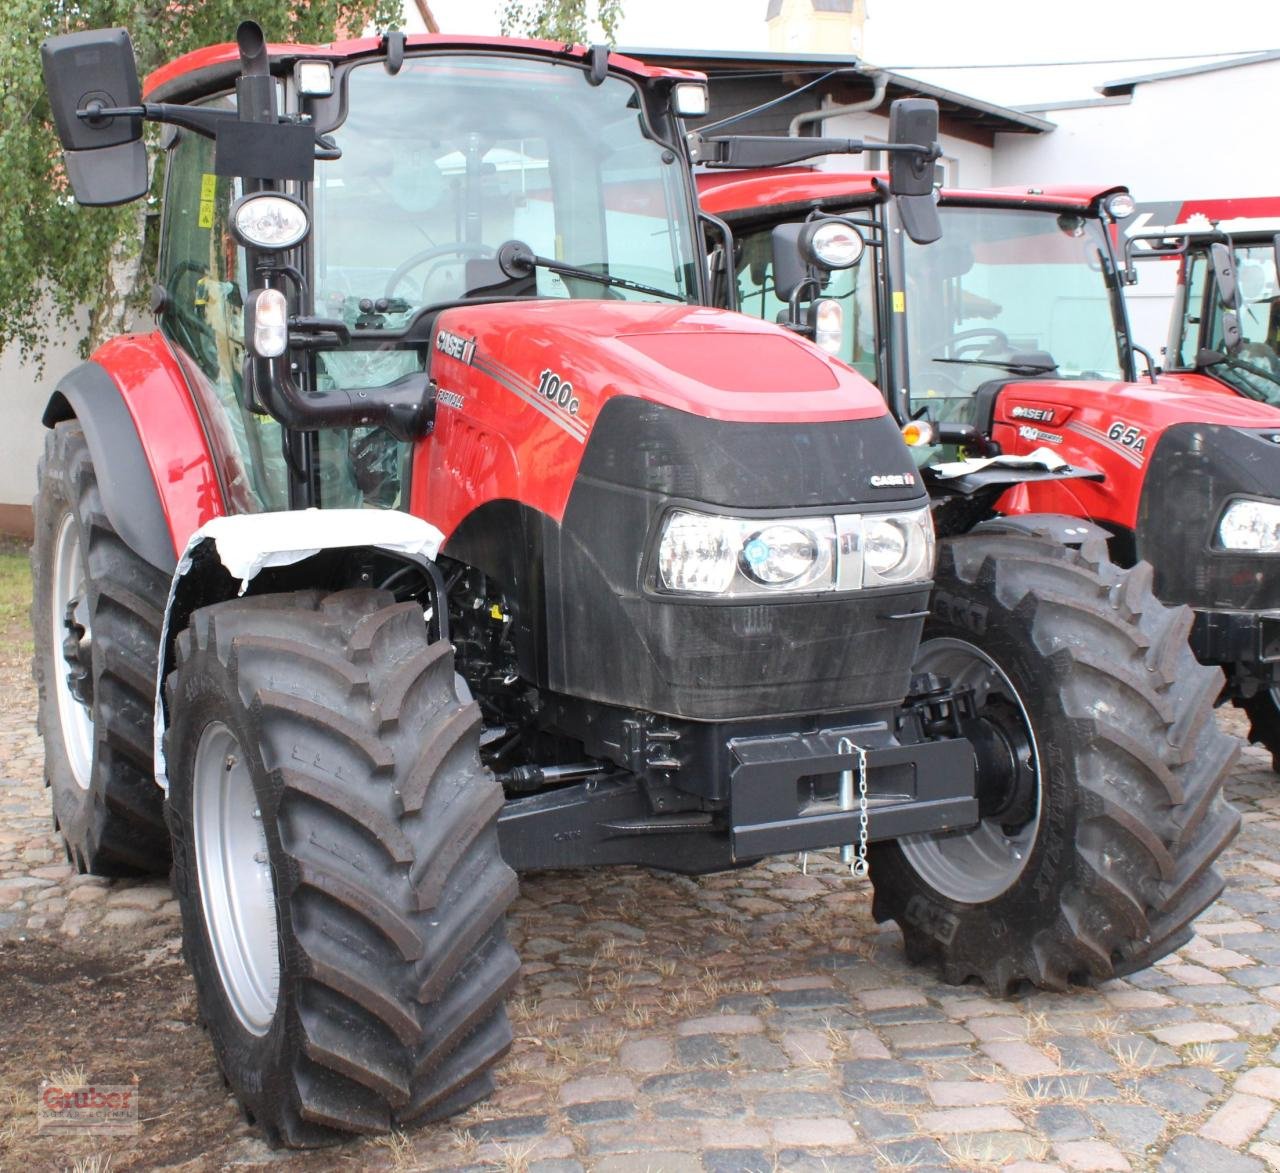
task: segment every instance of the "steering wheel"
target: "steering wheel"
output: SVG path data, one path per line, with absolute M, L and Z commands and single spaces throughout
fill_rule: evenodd
M 496 255 L 496 250 L 491 246 L 478 242 L 465 242 L 459 241 L 430 247 L 412 255 L 399 265 L 389 277 L 383 295 L 389 299 L 410 271 L 426 263 L 443 256 L 455 255 L 466 257 L 490 257 Z
M 978 355 L 986 355 L 1000 352 L 1009 353 L 1011 348 L 1007 335 L 995 328 L 977 328 L 958 333 L 953 335 L 931 353 L 930 357 L 935 359 L 945 357 L 960 358 L 962 353 L 971 351 Z

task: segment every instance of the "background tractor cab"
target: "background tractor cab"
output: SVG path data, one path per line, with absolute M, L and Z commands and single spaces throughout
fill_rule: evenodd
M 1166 373 L 1178 376 L 1204 375 L 1236 393 L 1280 408 L 1280 219 L 1252 218 L 1209 221 L 1201 216 L 1191 223 L 1146 228 L 1125 237 L 1126 283 L 1133 284 L 1140 278 L 1136 262 L 1152 260 L 1178 264 L 1178 277 L 1163 364 Z
M 1196 609 L 1192 645 L 1202 661 L 1227 669 L 1227 695 L 1250 710 L 1254 738 L 1280 754 L 1280 412 L 1192 376 L 1161 374 L 1130 337 L 1111 225 L 1132 205 L 1124 189 L 940 191 L 941 241 L 921 246 L 902 231 L 877 176 L 798 171 L 733 179 L 701 178 L 702 206 L 731 222 L 739 242 L 736 294 L 743 307 L 811 336 L 878 383 L 917 449 L 939 503 L 939 526 L 948 514 L 1071 515 L 1106 527 L 1114 554 L 1122 563 L 1151 562 L 1157 597 Z M 957 446 L 972 456 L 1050 451 L 1087 476 L 1028 479 L 999 496 L 956 501 L 958 478 L 939 478 L 927 466 L 955 454 Z M 854 267 L 835 268 L 811 248 L 797 254 L 795 230 L 800 221 L 809 226 L 839 223 L 864 235 L 867 247 Z M 1134 365 L 1139 353 L 1147 371 L 1140 379 Z

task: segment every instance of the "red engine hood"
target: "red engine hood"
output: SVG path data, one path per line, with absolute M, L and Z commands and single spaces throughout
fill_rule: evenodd
M 572 415 L 587 433 L 603 403 L 617 394 L 637 397 L 710 418 L 748 422 L 821 422 L 882 416 L 887 410 L 879 391 L 864 378 L 794 334 L 770 323 L 717 309 L 620 302 L 546 300 L 461 307 L 443 312 L 438 320 L 432 370 L 449 374 L 447 334 L 473 347 L 471 366 L 502 376 L 566 409 L 576 402 Z M 561 392 L 548 396 L 544 371 L 573 386 L 572 402 L 560 405 Z

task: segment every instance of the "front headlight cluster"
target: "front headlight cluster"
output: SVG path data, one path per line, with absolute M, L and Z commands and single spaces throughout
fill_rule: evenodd
M 736 598 L 793 593 L 845 591 L 929 580 L 934 562 L 934 532 L 928 508 L 901 512 L 773 519 L 727 517 L 680 509 L 666 515 L 658 548 L 657 585 L 665 591 L 694 595 Z
M 1263 553 L 1280 553 L 1280 503 L 1244 498 L 1240 498 L 1231 502 L 1224 511 L 1218 526 L 1217 536 L 1219 545 L 1226 550 Z

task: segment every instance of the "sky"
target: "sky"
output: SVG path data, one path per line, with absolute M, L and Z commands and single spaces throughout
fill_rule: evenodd
M 962 93 L 1010 105 L 1093 96 L 1092 87 L 1104 82 L 1197 63 L 1181 55 L 1244 53 L 1280 48 L 1280 4 L 1270 0 L 1080 0 L 1050 4 L 1043 0 L 869 0 L 863 58 L 871 63 L 915 74 Z M 624 0 L 624 17 L 617 40 L 620 47 L 766 50 L 765 0 Z M 497 32 L 500 0 L 430 0 L 434 14 L 446 32 Z M 1055 69 L 924 69 L 920 67 L 1062 61 L 1097 61 L 1104 59 L 1162 58 L 1158 60 L 1116 60 L 1087 66 Z

